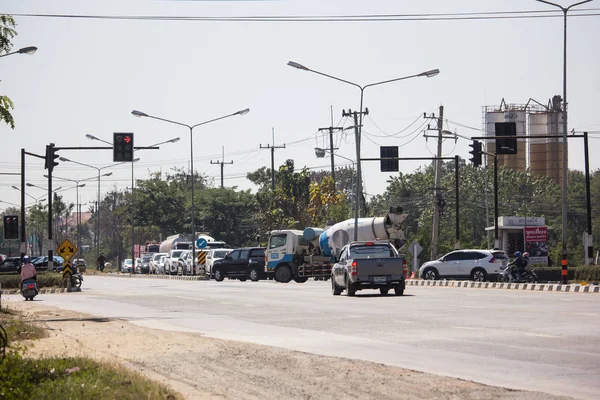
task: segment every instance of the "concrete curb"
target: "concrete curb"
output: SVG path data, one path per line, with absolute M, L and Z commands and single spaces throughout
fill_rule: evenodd
M 569 284 L 545 283 L 515 283 L 493 282 L 454 281 L 440 280 L 442 281 L 416 280 L 410 279 L 406 281 L 408 286 L 426 286 L 449 287 L 481 288 L 486 289 L 502 289 L 536 291 L 565 292 L 574 293 L 600 293 L 600 286 L 596 285 L 589 285 L 583 286 L 579 284 Z
M 39 289 L 39 291 L 38 295 L 41 294 L 50 294 L 67 293 L 69 292 L 67 288 L 50 288 L 46 289 L 42 288 L 43 289 Z M 5 289 L 0 291 L 0 295 L 13 295 L 20 294 L 20 290 L 18 289 Z M 77 290 L 73 290 L 70 292 L 81 292 L 81 289 Z
M 190 276 L 183 276 L 161 275 L 156 275 L 124 274 L 109 273 L 105 276 L 112 277 L 128 278 L 145 279 L 162 279 L 173 280 L 196 281 L 204 281 L 206 278 L 202 275 Z

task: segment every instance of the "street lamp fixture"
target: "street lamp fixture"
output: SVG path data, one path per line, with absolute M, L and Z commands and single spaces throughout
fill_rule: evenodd
M 193 146 L 193 129 L 199 126 L 237 115 L 244 115 L 250 112 L 249 107 L 224 116 L 198 123 L 194 125 L 190 125 L 183 123 L 147 114 L 138 110 L 134 110 L 130 113 L 137 117 L 145 117 L 154 119 L 173 124 L 187 127 L 189 129 L 190 143 L 190 165 L 191 187 L 191 233 L 192 250 L 191 254 L 195 255 L 195 241 L 196 237 L 195 222 L 194 189 L 194 181 Z
M 361 157 L 360 152 L 363 116 L 363 106 L 364 90 L 368 87 L 375 86 L 407 79 L 415 77 L 433 77 L 439 74 L 439 69 L 433 69 L 416 74 L 388 80 L 362 85 L 311 69 L 299 63 L 290 60 L 287 65 L 300 70 L 309 71 L 359 88 L 361 93 L 360 96 L 360 109 L 358 113 L 354 112 L 355 120 L 356 163 L 356 182 L 355 199 L 354 222 L 354 241 L 358 241 L 358 222 L 360 206 L 360 195 L 362 184 Z
M 0 56 L 1 57 L 3 57 L 15 54 L 26 54 L 30 55 L 34 54 L 37 50 L 37 47 L 33 46 L 28 46 L 30 47 L 25 47 L 18 50 L 17 51 L 1 55 Z
M 576 6 L 593 1 L 591 0 L 586 0 L 578 2 L 566 7 L 544 0 L 536 0 L 539 2 L 554 6 L 558 8 L 562 11 L 564 16 L 563 31 L 563 138 L 562 185 L 562 269 L 562 279 L 563 283 L 567 283 L 567 206 L 567 192 L 568 158 L 567 135 L 568 130 L 567 123 L 567 34 L 567 14 L 570 9 Z

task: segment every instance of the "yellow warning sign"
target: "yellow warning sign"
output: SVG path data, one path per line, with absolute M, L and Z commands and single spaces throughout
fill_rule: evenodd
M 206 251 L 199 251 L 198 254 L 198 264 L 206 264 L 206 259 L 207 255 Z
M 77 247 L 67 239 L 66 239 L 57 247 L 56 251 L 65 261 L 69 261 L 77 251 Z
M 62 266 L 62 273 L 64 279 L 70 275 L 73 275 L 72 265 L 69 261 L 65 261 Z

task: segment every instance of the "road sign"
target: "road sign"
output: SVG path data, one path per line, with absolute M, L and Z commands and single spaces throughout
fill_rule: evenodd
M 413 241 L 409 247 L 409 251 L 415 258 L 421 253 L 422 249 L 422 248 L 417 241 Z
M 198 264 L 202 265 L 206 264 L 207 251 L 199 251 L 198 254 Z
M 77 247 L 73 244 L 67 239 L 65 239 L 61 244 L 61 245 L 57 247 L 56 251 L 65 261 L 69 261 L 77 251 Z
M 207 240 L 203 238 L 198 238 L 196 242 L 196 246 L 200 249 L 204 249 L 205 248 L 207 244 Z
M 62 272 L 63 278 L 68 278 L 66 277 L 72 276 L 73 272 L 72 268 L 72 264 L 69 261 L 65 261 L 62 266 Z

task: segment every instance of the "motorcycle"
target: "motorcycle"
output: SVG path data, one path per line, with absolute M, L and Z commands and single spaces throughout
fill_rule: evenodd
M 513 266 L 506 266 L 505 268 L 500 270 L 498 280 L 502 282 L 511 283 L 534 283 L 538 281 L 538 278 L 536 274 L 534 269 L 530 268 L 526 268 L 524 272 L 520 275 L 513 271 Z
M 38 287 L 36 280 L 32 279 L 27 279 L 22 282 L 21 293 L 25 300 L 33 300 L 34 297 L 37 296 L 38 292 L 39 292 Z

